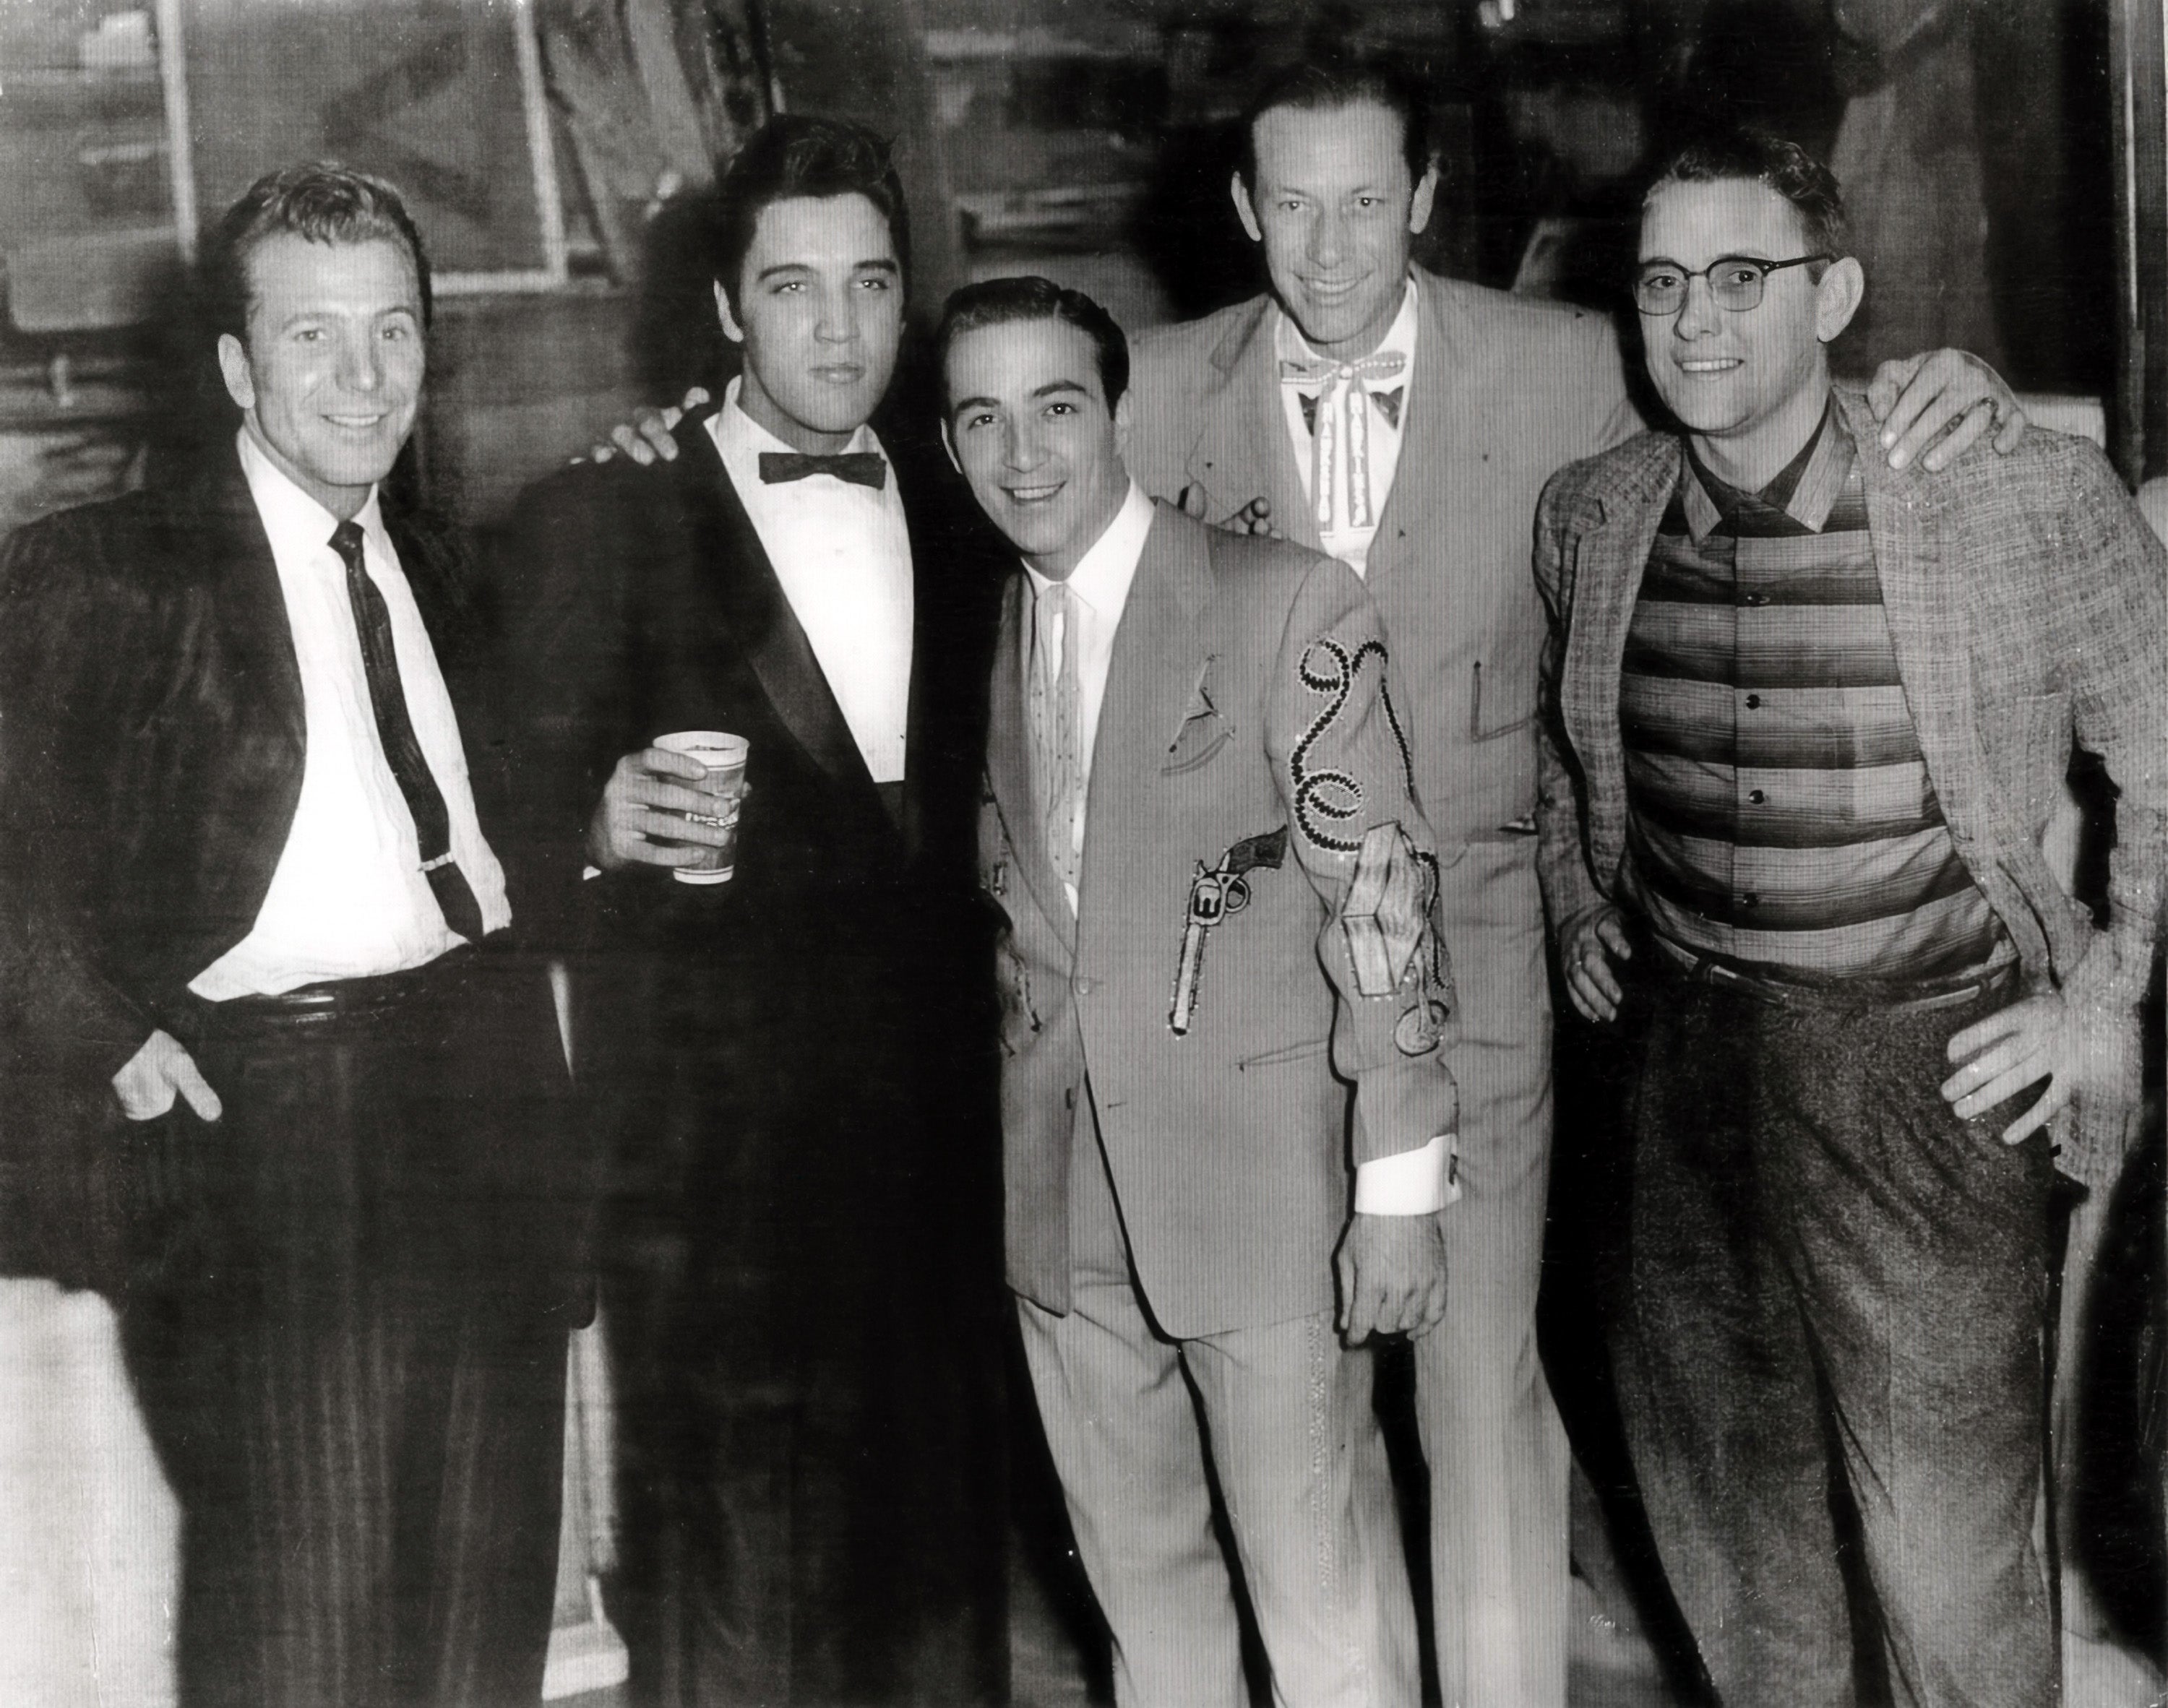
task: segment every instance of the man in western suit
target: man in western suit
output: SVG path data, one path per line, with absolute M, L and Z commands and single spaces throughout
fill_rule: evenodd
M 1408 1583 L 1389 1506 L 1367 1355 L 1343 1349 L 1333 1317 L 1351 1345 L 1377 1333 L 1428 1330 L 1445 1308 L 1435 1211 L 1449 1196 L 1455 1095 L 1438 1043 L 1453 1021 L 1444 953 L 1433 932 L 1434 843 L 1413 801 L 1374 612 L 1345 567 L 1299 548 L 1209 529 L 1145 498 L 1124 470 L 1126 346 L 1110 317 L 1082 294 L 1031 278 L 970 286 L 951 297 L 941 335 L 948 442 L 981 506 L 1023 557 L 1004 600 L 993 665 L 980 868 L 1007 920 L 999 950 L 1007 1268 L 1034 1387 L 1083 1560 L 1113 1633 L 1119 1701 L 1203 1708 L 1244 1701 L 1232 1583 L 1214 1531 L 1209 1480 L 1214 1474 L 1280 1701 L 1411 1705 L 1418 1697 Z
M 1145 490 L 1218 525 L 1262 527 L 1342 559 L 1366 579 L 1392 650 L 1419 798 L 1441 841 L 1441 927 L 1453 954 L 1462 1020 L 1447 1052 L 1461 1093 L 1461 1202 L 1443 1217 L 1454 1309 L 1416 1349 L 1417 1424 L 1430 1474 L 1430 1559 L 1439 1675 L 1446 1703 L 1562 1708 L 1566 1681 L 1568 1452 L 1536 1345 L 1536 1315 L 1551 1143 L 1551 1016 L 1534 841 L 1537 684 L 1544 624 L 1527 554 L 1540 485 L 1560 466 L 1618 443 L 1639 427 L 1611 326 L 1599 315 L 1442 278 L 1411 264 L 1411 243 L 1427 225 L 1437 176 L 1421 99 L 1400 80 L 1371 67 L 1297 66 L 1262 90 L 1242 119 L 1244 156 L 1230 189 L 1246 232 L 1263 247 L 1272 294 L 1138 338 L 1130 467 Z M 1938 468 L 2000 409 L 2016 432 L 2016 407 L 1990 373 L 1953 353 L 1888 369 L 1880 390 L 1916 380 L 1891 411 L 1884 442 L 1902 462 L 1958 416 L 1960 431 L 1927 457 Z
M 488 1703 L 534 1700 L 540 1687 L 555 1578 L 566 1350 L 582 1207 L 563 1059 L 544 968 L 511 950 L 490 755 L 462 644 L 467 597 L 454 542 L 382 491 L 421 402 L 429 275 L 414 228 L 390 186 L 332 167 L 296 167 L 260 179 L 224 217 L 206 261 L 221 375 L 242 420 L 184 480 L 58 516 L 15 534 L 0 570 L 0 770 L 11 1090 L 34 1088 L 41 1153 L 11 1161 L 5 1201 L 14 1263 L 114 1294 L 131 1377 L 184 1516 L 177 1667 L 183 1703 Z
M 722 178 L 712 229 L 716 312 L 743 360 L 719 408 L 684 422 L 670 463 L 571 468 L 523 496 L 506 559 L 519 616 L 517 776 L 533 810 L 528 857 L 562 943 L 574 953 L 575 1064 L 618 1164 L 601 1268 L 621 1440 L 622 1568 L 611 1595 L 643 1703 L 971 1701 L 1000 1697 L 1006 1685 L 991 999 L 972 865 L 986 645 L 994 583 L 942 518 L 941 485 L 899 470 L 867 420 L 886 391 L 897 352 L 909 260 L 905 206 L 885 145 L 863 128 L 790 114 L 751 138 Z M 698 728 L 750 741 L 732 878 L 703 886 L 673 881 L 722 835 L 699 764 L 652 745 L 660 735 Z
M 1593 1021 L 1617 1016 L 1626 960 L 1646 1012 L 1634 1097 L 1629 1278 L 1615 1339 L 1621 1401 L 1642 1488 L 1671 1582 L 1725 1704 L 1845 1705 L 1856 1700 L 1852 1608 L 1871 1603 L 1891 1695 L 1910 1704 L 2021 1705 L 2056 1700 L 2055 1627 L 2032 1529 L 2040 1493 L 2052 1174 L 2112 1180 L 2138 1092 L 2139 1026 L 2168 860 L 2168 561 L 2104 459 L 2086 442 L 2034 432 L 2008 457 L 1965 456 L 1932 482 L 1862 451 L 1875 425 L 1858 392 L 1831 384 L 1825 352 L 1862 299 L 1835 180 L 1796 146 L 1752 134 L 1684 150 L 1660 172 L 1645 204 L 1636 289 L 1651 379 L 1685 432 L 1645 434 L 1556 476 L 1541 501 L 1536 568 L 1554 621 L 1546 676 L 1556 713 L 1542 800 L 1544 873 L 1572 1000 Z M 2042 850 L 2075 742 L 2099 755 L 2118 791 L 2104 929 L 2062 890 Z M 1847 1586 L 1831 1488 L 1854 1509 L 1865 1582 Z

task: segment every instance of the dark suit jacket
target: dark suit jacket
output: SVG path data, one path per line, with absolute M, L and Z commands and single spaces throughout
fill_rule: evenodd
M 40 1094 L 11 1119 L 0 1154 L 0 1269 L 103 1286 L 111 1281 L 115 1240 L 103 1175 L 116 1115 L 109 1081 L 153 1030 L 185 1031 L 186 984 L 251 930 L 285 843 L 301 784 L 306 730 L 299 669 L 268 541 L 234 454 L 226 450 L 175 485 L 61 513 L 18 531 L 0 555 L 0 1036 L 10 1077 Z M 502 847 L 502 787 L 481 698 L 470 586 L 456 536 L 424 517 L 400 514 L 387 497 L 385 516 L 459 712 L 484 834 Z

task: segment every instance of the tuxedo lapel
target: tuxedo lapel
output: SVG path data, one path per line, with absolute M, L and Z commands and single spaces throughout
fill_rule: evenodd
M 710 621 L 719 621 L 724 631 L 715 641 L 741 651 L 778 718 L 819 766 L 842 785 L 860 788 L 879 811 L 870 775 L 829 684 L 702 419 L 682 425 L 678 436 L 681 454 L 672 464 L 680 501 L 692 523 L 689 532 L 695 562 L 688 567 L 691 582 L 711 588 L 717 597 L 706 609 Z M 688 622 L 699 621 L 698 608 L 686 613 Z
M 1027 719 L 1023 648 L 1032 596 L 1028 578 L 1020 569 L 1012 575 L 1003 599 L 991 678 L 987 774 L 996 804 L 1025 883 L 1040 910 L 1074 953 L 1076 923 L 1047 846 L 1032 772 Z
M 1211 362 L 1222 377 L 1219 395 L 1188 463 L 1188 475 L 1209 497 L 1209 515 L 1218 518 L 1235 514 L 1261 496 L 1269 501 L 1272 523 L 1283 536 L 1317 550 L 1323 548 L 1304 489 L 1286 422 L 1272 336 L 1278 313 L 1269 296 L 1258 300 L 1257 313 L 1238 321 L 1211 354 Z

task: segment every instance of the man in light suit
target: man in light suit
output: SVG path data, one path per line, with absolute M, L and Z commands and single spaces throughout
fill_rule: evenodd
M 1453 954 L 1462 1019 L 1447 1052 L 1463 1100 L 1460 1178 L 1467 1199 L 1443 1218 L 1454 1308 L 1416 1347 L 1418 1423 L 1430 1472 L 1430 1551 L 1439 1674 L 1448 1707 L 1561 1708 L 1566 1684 L 1567 1445 L 1538 1358 L 1535 1328 L 1551 1137 L 1551 1016 L 1534 842 L 1537 686 L 1544 619 L 1528 562 L 1530 528 L 1541 483 L 1563 464 L 1617 443 L 1638 428 L 1612 328 L 1600 316 L 1441 278 L 1411 264 L 1411 243 L 1427 225 L 1436 179 L 1421 101 L 1397 79 L 1374 69 L 1303 66 L 1266 87 L 1243 119 L 1244 157 L 1230 189 L 1246 231 L 1262 246 L 1273 291 L 1198 321 L 1149 331 L 1137 340 L 1129 465 L 1144 489 L 1218 525 L 1266 527 L 1344 560 L 1364 576 L 1391 646 L 1419 798 L 1441 841 L 1441 927 Z M 1889 411 L 1884 443 L 1905 462 L 1958 416 L 1960 431 L 1926 457 L 1937 468 L 2001 411 L 2011 443 L 2017 412 L 1992 374 L 1953 352 L 1887 369 L 1879 390 L 1915 381 Z
M 1141 1708 L 1232 1708 L 1244 1695 L 1231 1579 L 1213 1531 L 1209 1456 L 1281 1701 L 1412 1705 L 1418 1696 L 1411 1607 L 1389 1509 L 1367 1361 L 1335 1336 L 1334 1273 L 1345 1339 L 1431 1328 L 1444 1306 L 1437 1211 L 1450 1196 L 1455 1090 L 1438 1046 L 1453 1021 L 1443 952 L 1431 926 L 1435 846 L 1413 800 L 1375 613 L 1355 576 L 1314 552 L 1209 528 L 1145 498 L 1124 470 L 1126 349 L 1120 331 L 1091 300 L 1037 278 L 969 286 L 951 297 L 942 333 L 948 446 L 980 504 L 1024 559 L 1005 599 L 992 674 L 981 875 L 1007 919 L 1001 947 L 1007 1270 L 1039 1405 L 1087 1567 L 1113 1631 L 1118 1699 Z
M 147 1426 L 184 1512 L 176 1666 L 182 1704 L 492 1705 L 536 1699 L 542 1682 L 557 1550 L 566 1335 L 574 1317 L 585 1183 L 545 969 L 511 947 L 527 898 L 504 878 L 504 791 L 481 713 L 470 586 L 455 537 L 384 490 L 421 406 L 430 277 L 417 231 L 390 185 L 331 166 L 268 173 L 226 213 L 206 254 L 220 370 L 236 419 L 201 446 L 187 475 L 21 529 L 0 560 L 0 1036 L 11 1100 L 37 1102 L 39 1151 L 0 1159 L 0 1265 L 111 1292 Z
M 1834 179 L 1796 146 L 1752 134 L 1685 150 L 1661 172 L 1645 206 L 1636 291 L 1652 379 L 1686 432 L 1644 434 L 1549 482 L 1538 515 L 1537 570 L 1554 618 L 1547 671 L 1557 713 L 1541 805 L 1544 873 L 1573 1000 L 1593 1021 L 1616 1016 L 1627 959 L 1647 1013 L 1634 1099 L 1630 1277 L 1615 1343 L 1622 1410 L 1666 1570 L 1725 1704 L 1838 1708 L 1856 1700 L 1852 1609 L 1871 1599 L 1892 1695 L 1907 1704 L 2018 1707 L 2057 1697 L 2052 1600 L 2032 1540 L 2040 1488 L 2052 1175 L 2057 1168 L 2088 1186 L 2113 1180 L 2138 1095 L 2139 1022 L 2168 865 L 2168 560 L 2102 457 L 2084 441 L 2036 431 L 2008 458 L 1970 454 L 1930 482 L 1862 451 L 1875 425 L 1858 392 L 1831 385 L 1825 351 L 1862 300 Z M 2101 756 L 2118 793 L 2104 930 L 2057 883 L 2042 850 L 2075 743 Z M 1855 1509 L 1865 1579 L 1847 1590 L 1831 1487 Z

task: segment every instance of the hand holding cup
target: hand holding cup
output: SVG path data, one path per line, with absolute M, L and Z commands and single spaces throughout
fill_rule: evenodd
M 694 883 L 725 883 L 734 875 L 737 817 L 745 793 L 745 766 L 749 745 L 743 738 L 717 731 L 683 731 L 661 736 L 646 750 L 623 756 L 614 770 L 589 827 L 589 857 L 605 871 L 635 864 L 667 867 L 679 881 Z

